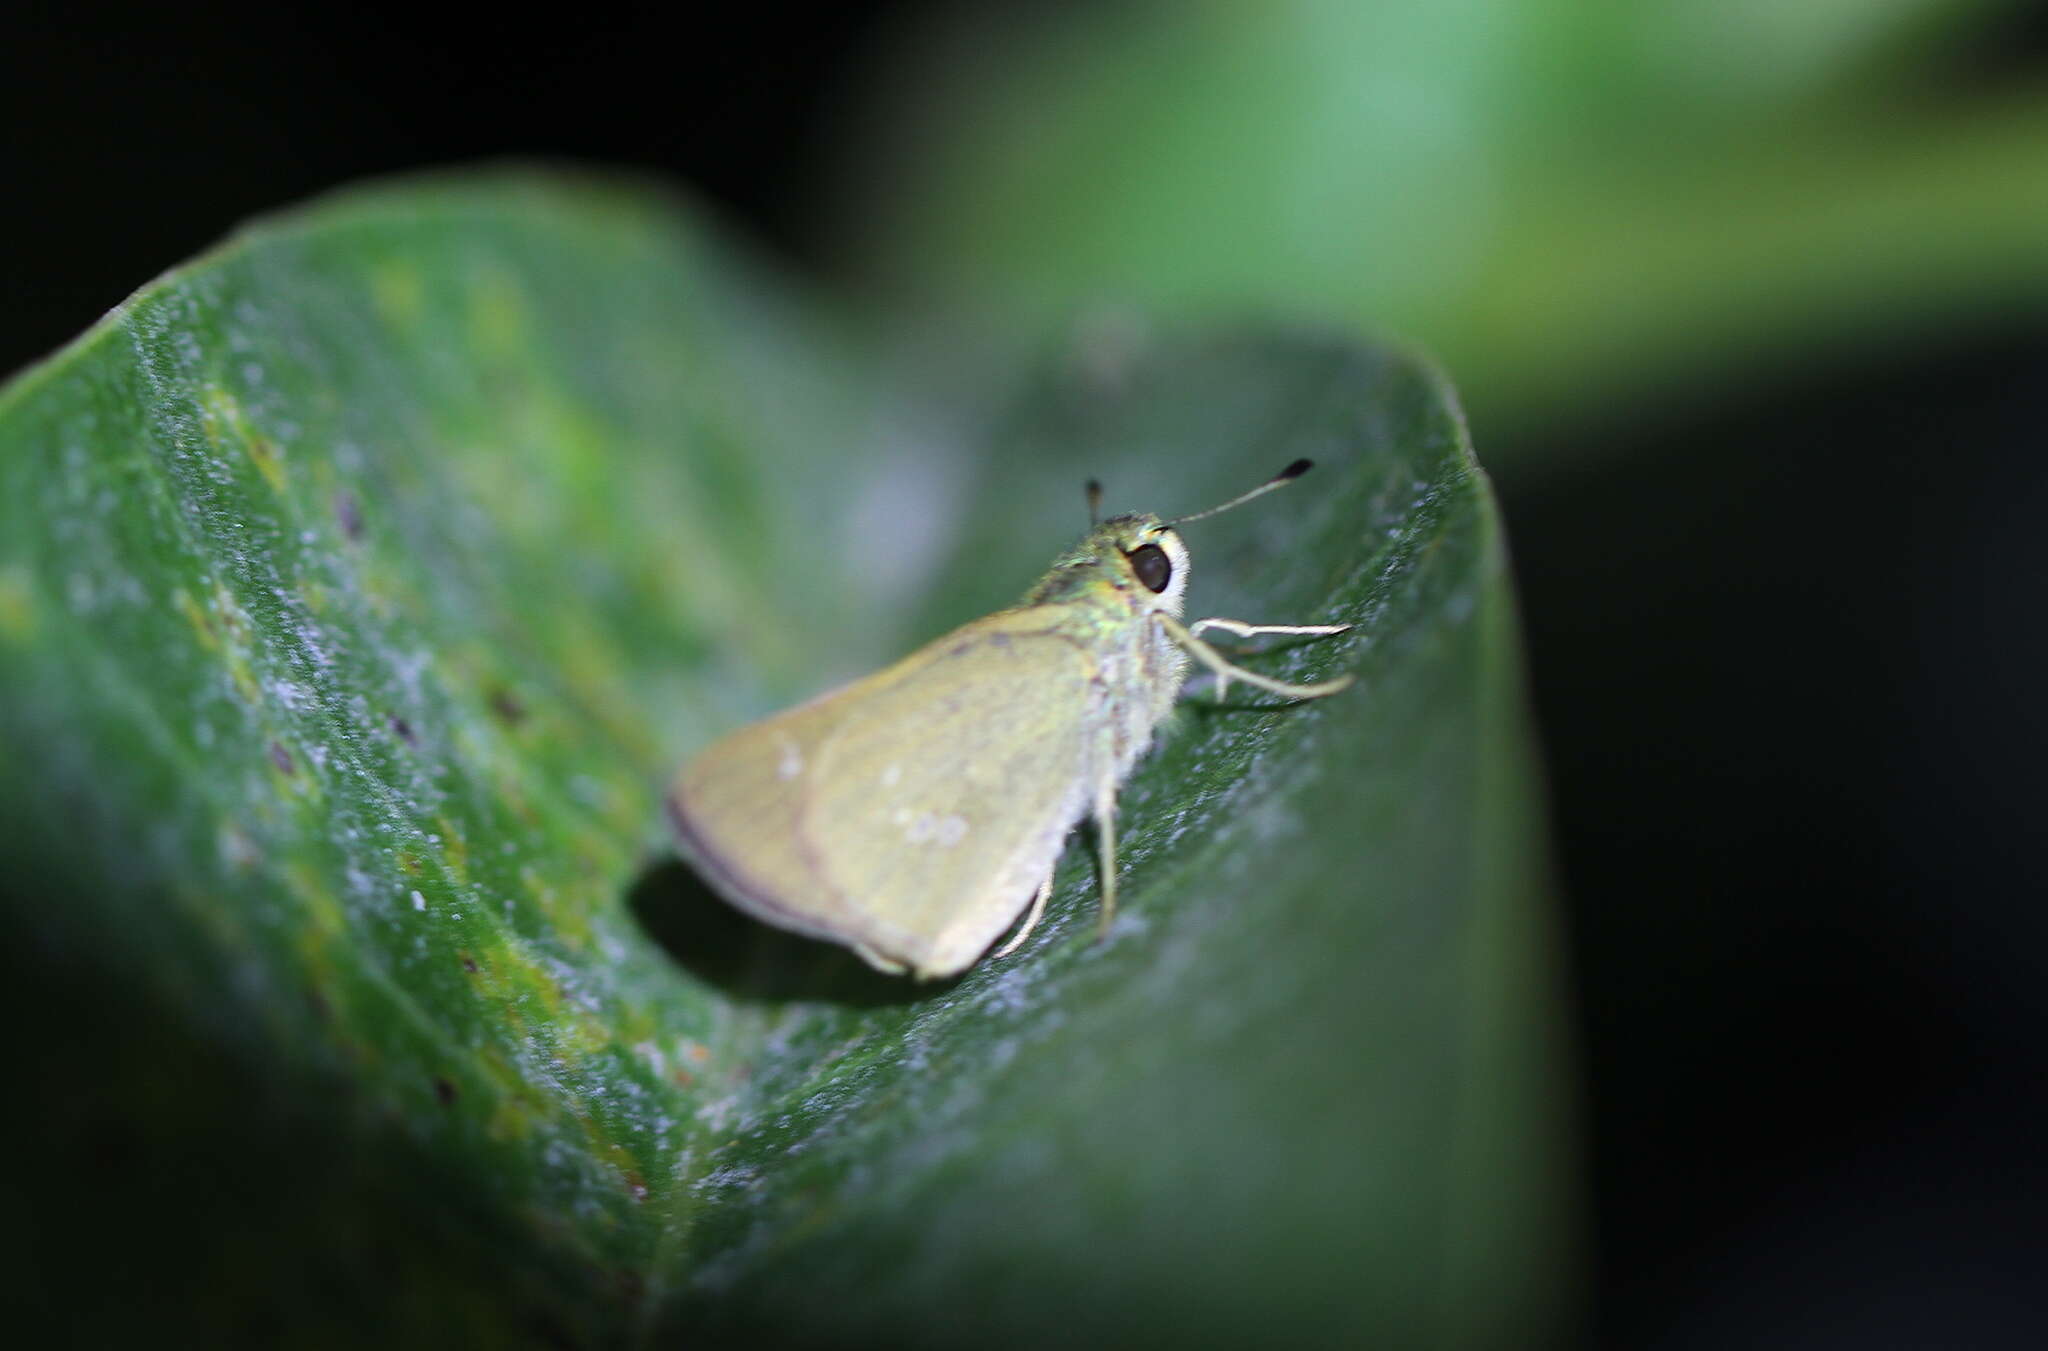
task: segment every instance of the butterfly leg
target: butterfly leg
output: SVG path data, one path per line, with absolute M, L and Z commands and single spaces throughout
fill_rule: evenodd
M 997 958 L 1005 957 L 1018 948 L 1038 924 L 1053 885 L 1053 873 L 1049 871 L 1044 881 L 1037 890 L 1024 923 L 1010 941 L 992 955 Z
M 1175 618 L 1162 612 L 1155 612 L 1154 618 L 1164 626 L 1168 634 L 1195 658 L 1217 674 L 1217 700 L 1224 699 L 1230 679 L 1237 679 L 1255 687 L 1296 699 L 1316 698 L 1336 693 L 1352 684 L 1355 677 L 1347 673 L 1332 680 L 1310 684 L 1291 684 L 1263 676 L 1234 665 Z
M 1189 636 L 1198 637 L 1205 629 L 1215 628 L 1243 637 L 1266 635 L 1327 636 L 1349 631 L 1352 625 L 1256 625 L 1220 617 L 1200 619 L 1188 628 Z
M 1106 776 L 1098 783 L 1094 813 L 1097 834 L 1101 880 L 1101 896 L 1097 941 L 1105 940 L 1112 929 L 1117 903 L 1117 854 L 1115 829 L 1116 783 L 1114 778 Z

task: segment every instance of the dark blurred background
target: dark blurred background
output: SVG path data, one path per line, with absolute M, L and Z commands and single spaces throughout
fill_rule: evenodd
M 2048 137 L 2024 141 L 2048 75 L 2048 23 L 2036 9 L 1907 4 L 1916 17 L 1803 90 L 1753 100 L 1701 131 L 1735 95 L 1660 99 L 1677 77 L 1605 52 L 1550 54 L 1606 127 L 1624 127 L 1642 165 L 1599 144 L 1600 171 L 1545 181 L 1604 184 L 1627 203 L 1632 173 L 1656 184 L 1687 146 L 1713 144 L 1722 184 L 1744 184 L 1727 229 L 1705 209 L 1698 266 L 1666 217 L 1644 216 L 1648 256 L 1687 275 L 1650 295 L 1679 335 L 1628 367 L 1641 332 L 1625 323 L 1587 338 L 1432 304 L 1423 286 L 1350 312 L 1435 346 L 1465 393 L 1509 519 L 1550 780 L 1588 1142 L 1594 1337 L 1611 1346 L 2048 1345 L 2044 1039 L 2048 1041 L 2048 891 L 2037 859 L 2048 735 L 2042 523 L 2048 516 L 2048 287 L 2024 231 L 2048 232 Z M 0 371 L 56 348 L 154 274 L 208 246 L 239 220 L 362 176 L 510 154 L 636 166 L 683 183 L 797 277 L 850 294 L 889 287 L 862 195 L 920 175 L 874 157 L 919 144 L 889 116 L 936 116 L 896 85 L 928 61 L 961 86 L 958 7 L 927 4 L 757 5 L 701 23 L 666 7 L 432 28 L 415 8 L 305 14 L 279 6 L 170 7 L 14 21 L 0 66 L 7 158 Z M 1917 136 L 1929 166 L 1886 178 L 1884 226 L 1931 202 L 1983 196 L 1986 264 L 1956 264 L 1969 250 L 1876 245 L 1867 305 L 1853 263 L 1824 287 L 1758 260 L 1831 256 L 1792 227 L 1777 247 L 1769 222 L 1815 215 L 1790 182 L 1840 145 L 1884 144 Z M 1494 204 L 1502 239 L 1567 235 L 1553 204 Z M 1981 143 L 1998 145 L 1978 187 L 1944 175 Z M 1562 260 L 1553 312 L 1568 313 L 1585 260 Z M 1957 109 L 2020 109 L 1975 140 Z M 1263 308 L 1285 314 L 1300 282 L 1281 279 Z M 1516 277 L 1553 259 L 1534 244 L 1512 258 Z M 1748 229 L 1744 254 L 1715 255 L 1719 236 Z M 1348 172 L 1373 182 L 1370 135 Z M 1211 308 L 1261 293 L 1241 277 Z M 1923 286 L 1897 284 L 1919 258 L 1933 273 Z M 1748 307 L 1689 302 L 1726 291 Z

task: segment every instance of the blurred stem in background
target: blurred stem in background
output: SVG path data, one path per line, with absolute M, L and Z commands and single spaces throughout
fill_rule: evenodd
M 863 144 L 844 159 L 847 263 L 884 294 L 930 312 L 989 317 L 1027 333 L 1105 301 L 1156 314 L 1272 312 L 1332 320 L 1420 340 L 1454 372 L 1496 468 L 1536 436 L 1557 445 L 1588 419 L 1794 363 L 1823 363 L 1917 325 L 2039 305 L 2048 295 L 2048 101 L 2039 89 L 1953 95 L 1942 78 L 1955 53 L 2012 10 L 1971 0 L 1686 5 L 1499 0 L 1424 5 L 1215 3 L 1090 5 L 1020 14 L 982 9 L 919 34 L 879 69 Z

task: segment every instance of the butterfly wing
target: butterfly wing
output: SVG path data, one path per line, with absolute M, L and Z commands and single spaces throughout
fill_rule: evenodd
M 872 677 L 726 737 L 685 766 L 670 804 L 685 845 L 717 886 L 742 909 L 781 927 L 854 946 L 876 964 L 935 978 L 969 966 L 1015 919 L 1058 857 L 1066 834 L 1087 808 L 1098 756 L 1090 734 L 1106 694 L 1084 648 L 1050 629 L 1042 611 L 997 614 L 958 630 Z

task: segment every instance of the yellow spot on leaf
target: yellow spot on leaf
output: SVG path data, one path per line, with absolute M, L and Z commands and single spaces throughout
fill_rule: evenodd
M 0 636 L 22 644 L 33 638 L 36 625 L 35 596 L 26 567 L 11 565 L 0 569 Z
M 446 815 L 439 815 L 436 820 L 442 848 L 442 860 L 449 879 L 457 886 L 468 885 L 468 849 L 466 841 L 458 825 Z
M 382 317 L 395 327 L 412 327 L 416 325 L 424 309 L 424 283 L 419 271 L 408 263 L 388 262 L 376 266 L 371 273 L 370 282 L 372 302 Z
M 181 588 L 172 595 L 173 604 L 188 621 L 203 648 L 209 651 L 218 651 L 220 646 L 218 638 L 205 611 L 192 596 Z
M 528 324 L 525 299 L 514 280 L 501 271 L 489 270 L 478 277 L 470 292 L 469 334 L 477 349 L 491 357 L 517 359 L 525 354 Z

